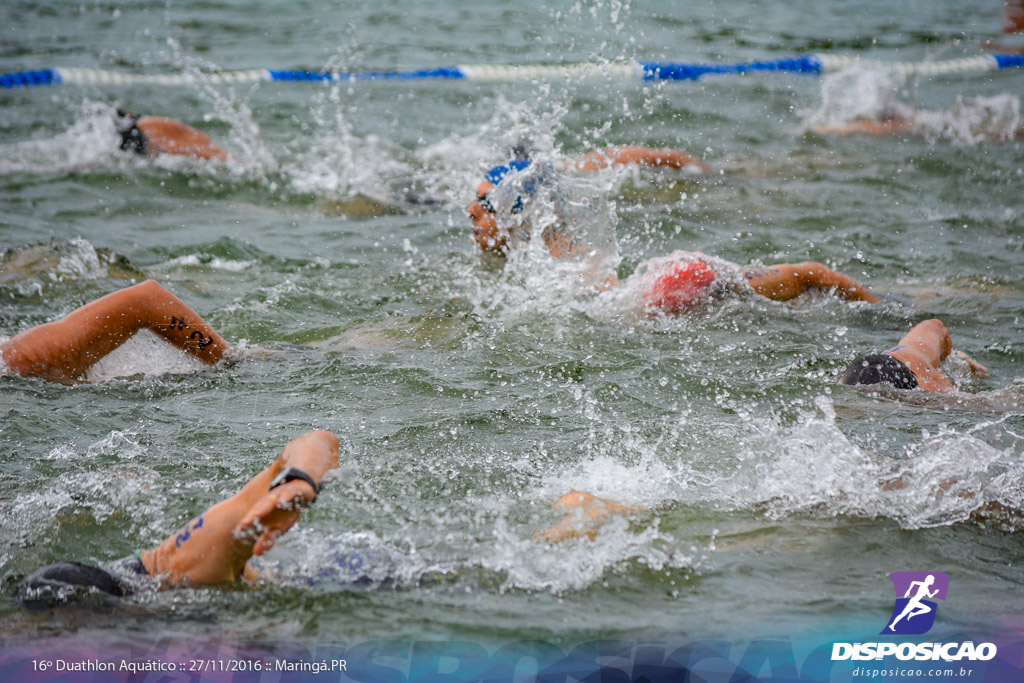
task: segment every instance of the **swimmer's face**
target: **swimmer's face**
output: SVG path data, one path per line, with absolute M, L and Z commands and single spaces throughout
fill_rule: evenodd
M 506 243 L 504 238 L 500 236 L 496 219 L 495 213 L 487 208 L 481 202 L 487 199 L 487 194 L 495 185 L 484 179 L 477 188 L 477 199 L 466 209 L 473 224 L 473 238 L 482 250 L 502 254 L 504 253 Z

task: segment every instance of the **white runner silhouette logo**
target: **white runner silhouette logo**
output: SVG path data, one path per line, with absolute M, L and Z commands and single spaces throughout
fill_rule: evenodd
M 945 600 L 949 584 L 949 578 L 944 572 L 894 572 L 890 574 L 897 597 L 891 618 L 887 626 L 881 633 L 885 635 L 916 635 L 926 633 L 934 623 L 937 605 L 933 600 Z

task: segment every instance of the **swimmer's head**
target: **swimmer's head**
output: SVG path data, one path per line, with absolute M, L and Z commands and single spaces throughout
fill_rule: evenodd
M 473 224 L 474 239 L 482 250 L 504 255 L 507 245 L 506 238 L 500 233 L 497 222 L 498 212 L 506 208 L 510 214 L 517 214 L 523 211 L 524 203 L 523 196 L 518 194 L 510 201 L 503 201 L 500 206 L 492 191 L 510 174 L 524 170 L 531 165 L 530 159 L 518 158 L 505 164 L 494 166 L 484 174 L 484 179 L 477 187 L 476 200 L 467 209 Z
M 133 112 L 119 107 L 116 111 L 115 124 L 116 129 L 121 138 L 120 150 L 131 151 L 141 154 L 147 153 L 148 144 L 145 136 L 139 128 L 137 124 L 139 116 Z
M 676 314 L 684 312 L 699 304 L 705 297 L 710 287 L 716 278 L 714 271 L 701 260 L 684 263 L 672 263 L 664 270 L 657 273 L 654 280 L 642 295 L 645 306 L 652 311 L 670 314 Z
M 852 363 L 839 379 L 840 383 L 851 385 L 870 385 L 884 383 L 889 384 L 899 389 L 913 389 L 918 386 L 917 379 L 911 370 L 896 358 L 882 354 L 871 354 L 858 359 Z
M 139 118 L 137 114 L 129 110 L 122 108 L 116 108 L 115 124 L 119 133 L 129 129 L 134 126 Z
M 113 574 L 99 567 L 75 562 L 58 562 L 37 570 L 25 580 L 25 594 L 22 601 L 31 606 L 37 605 L 48 606 L 59 603 L 65 603 L 95 592 L 117 597 L 122 597 L 132 592 L 131 587 Z

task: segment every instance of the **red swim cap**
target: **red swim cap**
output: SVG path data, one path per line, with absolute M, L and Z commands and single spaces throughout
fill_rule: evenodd
M 672 263 L 663 272 L 658 274 L 649 288 L 643 293 L 643 300 L 646 307 L 670 314 L 680 313 L 692 307 L 699 300 L 706 290 L 716 279 L 714 271 L 700 260 L 686 263 Z

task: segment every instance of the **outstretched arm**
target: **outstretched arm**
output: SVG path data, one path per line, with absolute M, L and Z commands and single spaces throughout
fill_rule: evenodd
M 679 169 L 689 166 L 694 166 L 706 173 L 709 169 L 698 158 L 682 150 L 665 148 L 652 148 L 633 146 L 622 146 L 618 147 L 608 147 L 588 153 L 575 163 L 575 168 L 579 170 L 592 171 L 604 168 L 613 164 L 636 164 L 652 166 L 665 166 Z
M 558 542 L 568 539 L 586 536 L 592 541 L 606 520 L 615 515 L 625 516 L 639 512 L 641 510 L 607 499 L 600 498 L 590 493 L 574 490 L 558 499 L 554 509 L 564 510 L 566 514 L 564 518 L 550 527 L 535 534 L 535 539 L 551 542 Z
M 161 578 L 167 586 L 188 585 L 209 585 L 237 580 L 246 568 L 246 563 L 252 555 L 260 555 L 269 550 L 278 538 L 292 527 L 299 518 L 302 510 L 316 499 L 316 491 L 307 481 L 297 478 L 271 489 L 272 480 L 285 468 L 294 468 L 303 472 L 319 485 L 327 472 L 338 465 L 338 440 L 331 432 L 313 431 L 292 440 L 270 466 L 258 474 L 236 495 L 215 505 L 166 539 L 160 546 L 141 555 L 142 564 L 150 574 Z
M 893 135 L 902 135 L 910 132 L 913 126 L 913 119 L 904 117 L 898 117 L 885 120 L 859 119 L 849 123 L 836 125 L 817 126 L 811 129 L 812 132 L 823 135 L 832 135 L 841 136 L 853 134 L 866 134 L 882 136 Z
M 11 373 L 59 381 L 74 381 L 84 376 L 90 366 L 122 344 L 140 329 L 149 329 L 169 343 L 208 364 L 217 363 L 232 347 L 195 312 L 177 297 L 151 279 L 137 285 L 112 293 L 83 306 L 57 321 L 36 326 L 17 335 L 0 347 L 4 362 Z
M 136 124 L 146 137 L 147 153 L 158 153 L 188 156 L 209 160 L 227 161 L 229 156 L 225 150 L 218 145 L 205 133 L 172 119 L 161 117 L 147 116 L 139 119 Z
M 882 299 L 871 293 L 860 283 L 847 276 L 837 272 L 820 263 L 812 262 L 806 262 L 797 264 L 780 264 L 745 271 L 744 276 L 756 293 L 771 299 L 781 301 L 793 299 L 811 289 L 830 290 L 843 299 L 873 303 L 878 303 Z

